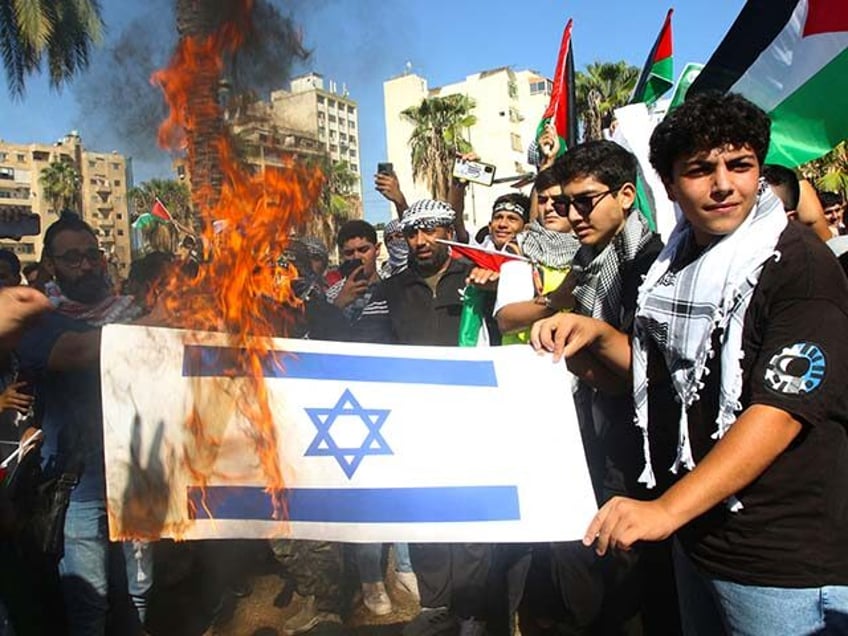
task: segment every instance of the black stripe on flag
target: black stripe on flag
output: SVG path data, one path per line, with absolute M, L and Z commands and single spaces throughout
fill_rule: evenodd
M 728 92 L 732 87 L 785 27 L 800 0 L 748 0 L 737 18 L 718 47 L 687 92 L 687 96 L 710 90 L 716 90 L 723 93 Z

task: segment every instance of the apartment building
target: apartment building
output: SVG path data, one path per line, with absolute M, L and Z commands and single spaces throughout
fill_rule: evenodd
M 431 196 L 425 184 L 413 181 L 409 140 L 414 126 L 400 114 L 406 109 L 420 104 L 424 98 L 462 94 L 474 99 L 476 123 L 466 131 L 466 138 L 482 161 L 496 166 L 496 179 L 506 179 L 535 171 L 535 167 L 527 164 L 527 150 L 550 97 L 552 82 L 535 71 L 529 70 L 516 71 L 506 66 L 469 75 L 462 81 L 430 89 L 426 78 L 410 72 L 384 82 L 384 96 L 387 160 L 392 163 L 408 202 Z M 488 187 L 472 184 L 467 189 L 464 215 L 469 228 L 478 228 L 488 223 L 493 203 L 498 196 L 514 190 L 508 181 Z
M 78 200 L 74 206 L 81 211 L 83 219 L 93 227 L 103 250 L 118 276 L 125 277 L 128 273 L 131 260 L 127 192 L 131 185 L 130 161 L 118 153 L 100 153 L 86 150 L 78 133 L 73 131 L 53 144 L 34 143 L 28 144 L 16 144 L 0 141 L 0 207 L 12 206 L 18 213 L 38 215 L 41 231 L 37 236 L 24 236 L 20 240 L 0 239 L 0 247 L 14 251 L 23 263 L 40 261 L 43 245 L 43 235 L 46 228 L 56 220 L 60 211 L 55 209 L 41 182 L 41 174 L 52 162 L 64 162 L 73 166 L 79 176 Z
M 346 162 L 356 177 L 355 194 L 361 197 L 362 189 L 358 107 L 357 102 L 350 98 L 346 86 L 339 90 L 337 84 L 331 80 L 326 87 L 322 75 L 313 72 L 292 79 L 289 90 L 271 91 L 270 102 L 275 120 L 290 129 L 310 133 L 318 139 L 334 162 Z

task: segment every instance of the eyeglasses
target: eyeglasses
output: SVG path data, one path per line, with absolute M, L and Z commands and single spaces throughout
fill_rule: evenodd
M 100 264 L 102 259 L 102 251 L 96 248 L 92 248 L 84 251 L 74 250 L 70 250 L 61 254 L 56 254 L 51 257 L 62 262 L 71 268 L 79 268 L 84 260 L 88 261 L 91 265 L 96 266 Z
M 539 205 L 544 205 L 550 200 L 556 214 L 562 217 L 567 217 L 571 205 L 582 216 L 588 216 L 605 196 L 616 193 L 621 189 L 620 187 L 599 193 L 582 195 L 572 198 L 566 195 L 555 195 L 551 196 L 541 195 L 537 195 L 537 201 Z

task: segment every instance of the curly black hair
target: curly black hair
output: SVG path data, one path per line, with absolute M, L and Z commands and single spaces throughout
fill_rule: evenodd
M 611 189 L 616 189 L 627 183 L 635 184 L 637 176 L 637 160 L 633 154 L 615 142 L 606 140 L 595 140 L 579 144 L 570 149 L 552 166 L 557 182 L 563 186 L 576 179 L 592 177 Z
M 669 114 L 655 129 L 650 140 L 650 162 L 664 182 L 671 182 L 673 165 L 677 159 L 724 146 L 739 147 L 748 146 L 752 148 L 760 164 L 764 164 L 769 145 L 770 133 L 770 120 L 764 111 L 740 95 L 731 93 L 723 94 L 711 91 L 698 94 L 689 98 L 680 106 Z

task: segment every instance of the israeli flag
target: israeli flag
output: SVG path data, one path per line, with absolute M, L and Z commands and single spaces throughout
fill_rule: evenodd
M 258 362 L 267 395 L 269 429 L 260 434 L 250 422 L 263 414 L 238 347 L 228 335 L 131 326 L 110 326 L 103 329 L 101 362 L 107 489 L 111 538 L 259 538 L 278 537 L 361 542 L 524 542 L 580 539 L 596 509 L 565 366 L 522 346 L 487 348 L 415 347 L 274 339 Z M 269 474 L 277 474 L 284 486 L 281 492 L 269 489 Z

